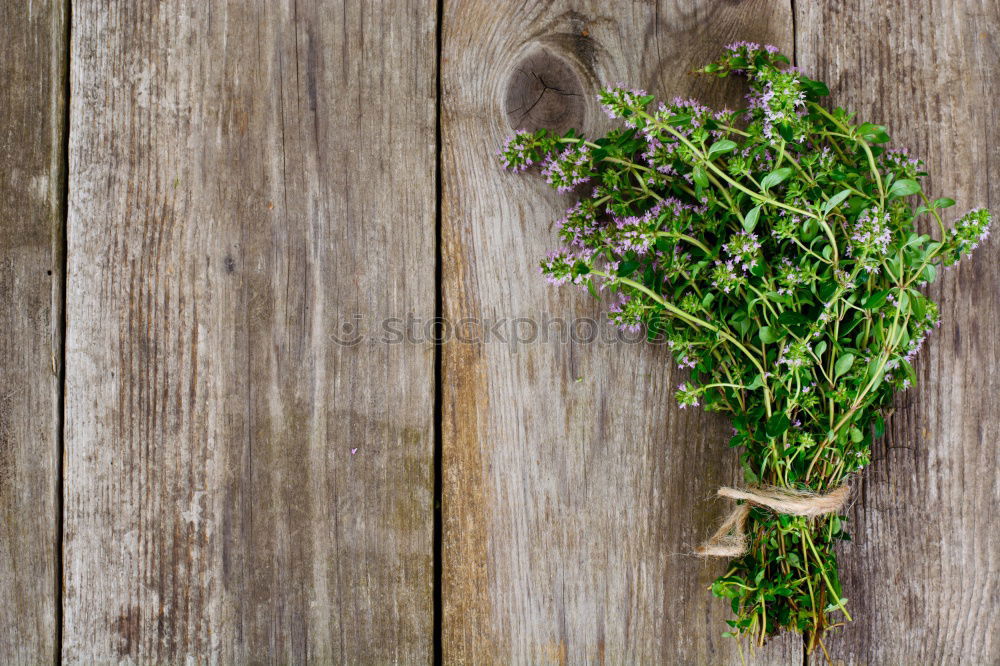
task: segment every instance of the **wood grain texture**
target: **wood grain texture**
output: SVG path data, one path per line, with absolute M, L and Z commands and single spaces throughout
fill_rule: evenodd
M 56 653 L 57 564 L 58 560 L 59 401 L 61 352 L 63 225 L 64 216 L 66 23 L 65 2 L 0 3 L 0 44 L 4 44 L 0 67 L 0 283 L 0 662 L 7 664 L 54 662 Z
M 556 195 L 536 176 L 504 174 L 494 153 L 517 123 L 564 125 L 579 117 L 590 135 L 610 127 L 593 98 L 600 84 L 621 81 L 667 96 L 695 94 L 712 103 L 739 102 L 739 82 L 691 78 L 687 72 L 716 56 L 724 45 L 737 39 L 754 39 L 792 47 L 791 9 L 786 2 L 534 2 L 516 3 L 464 0 L 444 3 L 442 67 L 443 300 L 447 319 L 479 318 L 482 338 L 491 322 L 507 318 L 507 341 L 448 342 L 443 356 L 443 650 L 445 663 L 740 663 L 735 643 L 721 637 L 729 609 L 706 590 L 726 564 L 692 557 L 692 548 L 710 532 L 726 507 L 708 500 L 718 485 L 736 480 L 736 455 L 727 447 L 725 422 L 702 412 L 678 411 L 671 390 L 681 379 L 664 348 L 611 340 L 587 344 L 587 324 L 577 324 L 577 341 L 560 342 L 557 319 L 592 318 L 604 334 L 613 331 L 602 319 L 608 303 L 597 305 L 584 293 L 549 287 L 537 274 L 537 261 L 556 244 L 553 223 L 570 203 L 570 197 Z M 802 660 L 801 639 L 785 636 L 756 654 L 763 663 L 796 663 Z M 535 343 L 514 344 L 510 335 L 516 317 L 532 318 L 540 327 Z M 531 336 L 531 324 L 515 324 L 523 337 Z
M 996 443 L 1000 437 L 1000 374 L 1000 350 L 994 324 L 1000 310 L 1000 246 L 995 237 L 929 289 L 940 306 L 943 325 L 929 340 L 917 364 L 920 385 L 899 397 L 885 438 L 876 444 L 872 465 L 862 479 L 851 516 L 853 542 L 840 547 L 841 577 L 856 621 L 827 642 L 834 660 L 850 663 L 1000 664 L 1000 622 L 995 611 L 1000 592 L 1000 521 L 995 510 L 1000 502 L 999 452 Z M 995 97 L 1000 87 L 1000 44 L 992 27 L 1000 23 L 1000 7 L 993 1 L 934 0 L 907 11 L 892 2 L 797 3 L 797 61 L 805 71 L 829 82 L 835 102 L 859 112 L 859 119 L 886 124 L 895 146 L 905 146 L 926 161 L 931 197 L 952 196 L 959 205 L 947 211 L 953 219 L 972 207 L 987 206 L 997 213 L 1000 122 Z
M 71 663 L 208 661 L 214 663 L 420 663 L 429 661 L 432 642 L 432 489 L 433 347 L 352 340 L 351 324 L 364 330 L 379 317 L 434 314 L 435 11 L 432 1 L 396 2 L 392 11 L 375 11 L 367 2 L 121 2 L 74 2 L 72 40 L 66 424 L 64 658 Z

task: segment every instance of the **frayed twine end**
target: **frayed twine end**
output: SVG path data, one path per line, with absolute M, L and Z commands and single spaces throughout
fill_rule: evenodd
M 744 490 L 727 487 L 721 487 L 717 495 L 735 500 L 741 500 L 745 503 L 737 505 L 708 541 L 703 545 L 695 549 L 696 555 L 735 558 L 746 554 L 748 546 L 745 525 L 752 504 L 770 509 L 776 513 L 812 517 L 839 512 L 845 505 L 850 493 L 849 485 L 845 484 L 823 495 L 805 491 L 772 487 L 753 488 Z

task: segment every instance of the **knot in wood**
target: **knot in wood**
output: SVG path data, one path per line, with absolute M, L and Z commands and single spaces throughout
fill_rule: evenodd
M 586 107 L 582 78 L 573 64 L 548 47 L 539 46 L 526 53 L 514 67 L 508 80 L 504 107 L 510 128 L 535 131 L 543 127 L 561 134 L 571 128 L 580 128 L 583 124 Z

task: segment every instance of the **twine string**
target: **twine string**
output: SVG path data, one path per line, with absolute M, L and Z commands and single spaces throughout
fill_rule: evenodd
M 765 507 L 779 514 L 813 517 L 839 512 L 846 504 L 850 490 L 847 483 L 823 495 L 801 490 L 779 488 L 774 486 L 744 489 L 721 487 L 718 491 L 718 496 L 744 501 L 736 506 L 705 544 L 695 550 L 698 555 L 737 558 L 746 553 L 748 545 L 745 527 L 751 505 Z

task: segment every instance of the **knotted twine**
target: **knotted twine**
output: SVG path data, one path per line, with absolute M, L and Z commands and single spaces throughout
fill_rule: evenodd
M 823 495 L 801 490 L 779 488 L 774 486 L 751 488 L 743 490 L 722 486 L 718 491 L 719 496 L 745 502 L 737 505 L 708 541 L 696 549 L 696 553 L 702 555 L 736 558 L 741 556 L 747 552 L 748 546 L 745 525 L 751 506 L 756 505 L 770 509 L 776 513 L 812 517 L 839 512 L 846 503 L 850 490 L 847 483 Z

